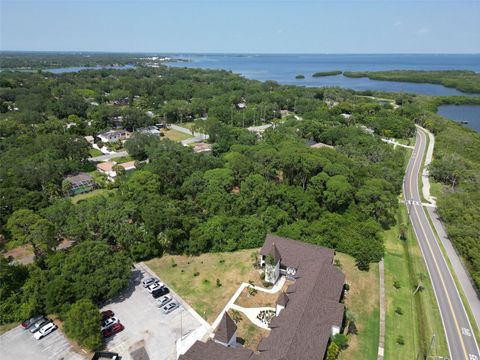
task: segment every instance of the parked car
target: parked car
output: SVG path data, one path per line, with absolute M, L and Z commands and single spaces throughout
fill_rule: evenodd
M 34 333 L 34 338 L 38 340 L 39 340 L 46 336 L 52 332 L 57 329 L 57 327 L 53 322 L 49 322 L 38 330 L 38 331 Z
M 29 330 L 31 333 L 35 333 L 36 332 L 43 326 L 50 322 L 50 320 L 44 317 L 41 317 L 43 318 L 39 320 L 30 327 Z
M 171 312 L 179 307 L 179 304 L 177 302 L 173 301 L 163 307 L 162 310 L 165 314 L 167 314 Z
M 149 278 L 147 278 L 142 281 L 143 288 L 144 286 L 145 288 L 154 283 L 159 281 L 158 279 L 151 277 Z
M 124 325 L 119 322 L 117 322 L 110 327 L 102 331 L 103 336 L 106 338 L 110 337 L 124 330 Z
M 41 315 L 37 315 L 37 316 L 32 317 L 29 319 L 22 322 L 22 324 L 21 324 L 24 329 L 28 329 L 29 328 L 33 325 L 40 320 L 44 318 L 45 317 Z
M 150 293 L 159 289 L 165 286 L 165 284 L 160 282 L 161 281 L 157 281 L 148 286 L 147 289 Z
M 156 300 L 158 308 L 159 307 L 161 307 L 165 305 L 173 299 L 173 297 L 172 296 L 167 294 L 167 295 L 162 296 Z
M 155 298 L 158 298 L 167 294 L 170 292 L 168 288 L 166 287 L 162 287 L 152 292 L 152 296 Z
M 113 311 L 111 310 L 105 310 L 107 311 L 102 311 L 101 313 L 102 317 L 102 321 L 106 320 L 114 316 L 115 315 Z
M 111 317 L 101 322 L 101 331 L 102 331 L 109 328 L 116 323 L 120 322 L 119 321 L 118 318 L 114 317 Z
M 117 360 L 121 359 L 118 353 L 108 352 L 95 352 L 95 353 L 91 360 L 104 360 L 106 359 Z

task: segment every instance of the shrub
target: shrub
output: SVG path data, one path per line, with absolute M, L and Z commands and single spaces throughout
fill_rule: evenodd
M 333 342 L 331 342 L 327 350 L 326 360 L 336 360 L 340 352 L 340 347 Z
M 219 279 L 217 277 L 216 281 L 216 285 L 217 287 L 221 287 L 222 285 Z
M 347 332 L 348 334 L 352 334 L 356 335 L 358 334 L 358 330 L 354 321 L 350 321 L 348 325 Z
M 98 349 L 102 344 L 102 338 L 101 333 L 99 330 L 99 325 L 101 318 L 98 308 L 88 299 L 81 299 L 72 305 L 65 315 L 64 324 L 64 331 L 67 336 L 77 341 L 81 345 L 91 350 Z
M 397 290 L 401 288 L 401 285 L 399 281 L 395 280 L 393 283 L 393 285 Z
M 198 271 L 196 272 L 194 272 L 193 275 L 195 277 L 199 276 L 200 274 Z
M 402 335 L 399 335 L 396 340 L 397 344 L 402 345 L 402 347 L 405 343 L 405 341 Z
M 399 307 L 398 306 L 395 310 L 395 313 L 399 315 L 403 315 L 403 310 Z
M 350 289 L 350 285 L 347 283 L 345 283 L 344 286 L 344 290 L 349 291 Z
M 204 285 L 209 285 L 210 283 L 211 282 L 207 279 L 204 279 L 203 282 Z
M 346 349 L 348 346 L 348 337 L 343 334 L 339 333 L 334 336 L 332 340 L 341 350 Z

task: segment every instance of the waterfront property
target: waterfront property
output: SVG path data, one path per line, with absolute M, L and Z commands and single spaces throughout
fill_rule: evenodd
M 334 250 L 306 243 L 275 236 L 268 235 L 260 252 L 259 264 L 265 269 L 265 281 L 276 284 L 283 275 L 294 282 L 284 291 L 280 292 L 276 304 L 275 313 L 269 322 L 270 335 L 262 339 L 256 351 L 249 350 L 236 343 L 236 327 L 229 315 L 224 314 L 215 332 L 214 340 L 203 342 L 198 341 L 179 359 L 186 360 L 208 359 L 269 360 L 323 359 L 331 338 L 342 330 L 344 315 L 344 306 L 341 301 L 344 293 L 345 275 L 333 265 Z

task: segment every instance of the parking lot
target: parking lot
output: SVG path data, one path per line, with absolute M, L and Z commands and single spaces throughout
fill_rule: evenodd
M 112 310 L 121 323 L 125 326 L 124 330 L 106 341 L 107 349 L 120 354 L 124 360 L 134 359 L 133 352 L 144 347 L 150 359 L 161 360 L 176 359 L 176 340 L 204 325 L 182 306 L 168 314 L 164 314 L 156 304 L 155 300 L 147 290 L 141 284 L 142 280 L 151 276 L 142 269 L 137 268 L 133 271 L 129 287 L 119 296 L 109 303 L 103 306 L 102 310 Z M 175 300 L 180 299 L 173 293 Z
M 0 336 L 0 360 L 7 360 L 31 359 L 40 360 L 85 360 L 84 356 L 74 352 L 70 344 L 62 333 L 58 329 L 40 340 L 36 340 L 28 330 L 24 330 L 20 325 Z

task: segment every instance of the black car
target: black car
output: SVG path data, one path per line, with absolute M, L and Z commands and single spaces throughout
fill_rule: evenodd
M 170 292 L 168 288 L 167 287 L 163 287 L 161 288 L 156 290 L 152 292 L 152 296 L 155 298 L 157 298 L 164 295 L 168 294 Z

